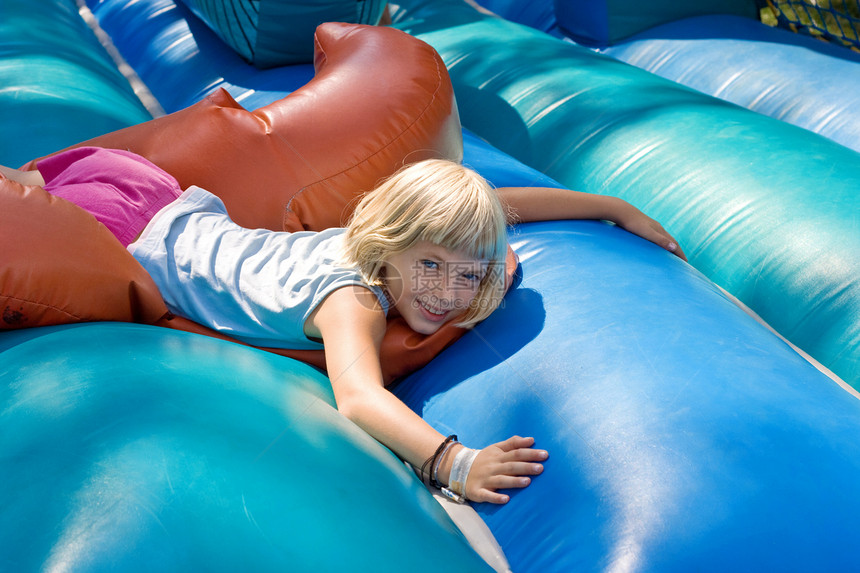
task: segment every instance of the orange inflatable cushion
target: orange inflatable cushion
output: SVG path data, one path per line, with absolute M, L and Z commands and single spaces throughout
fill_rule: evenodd
M 128 150 L 142 155 L 175 177 L 183 189 L 195 184 L 221 197 L 232 219 L 243 227 L 279 230 L 318 230 L 345 225 L 356 197 L 374 188 L 379 181 L 407 163 L 429 158 L 462 159 L 462 135 L 453 90 L 443 61 L 431 46 L 397 29 L 353 24 L 327 23 L 318 27 L 315 37 L 315 78 L 289 95 L 253 112 L 246 111 L 223 88 L 191 107 L 157 119 L 111 133 L 77 144 Z
M 22 185 L 0 176 L 0 309 L 2 313 L 0 329 L 9 329 L 53 325 L 96 320 L 106 320 L 153 323 L 168 312 L 156 286 L 148 274 L 104 226 L 91 215 L 68 201 L 51 195 L 40 187 Z

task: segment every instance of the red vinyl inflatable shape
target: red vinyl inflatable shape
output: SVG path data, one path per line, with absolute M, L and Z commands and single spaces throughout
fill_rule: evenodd
M 105 226 L 100 223 L 90 214 L 72 203 L 49 194 L 40 187 L 22 185 L 0 176 L 0 319 L 0 329 L 22 328 L 99 320 L 153 323 L 168 311 L 156 286 L 147 273 Z

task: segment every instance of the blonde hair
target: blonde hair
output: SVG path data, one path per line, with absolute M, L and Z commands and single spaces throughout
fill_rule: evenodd
M 405 251 L 420 241 L 427 241 L 452 251 L 458 251 L 488 262 L 487 271 L 472 302 L 456 326 L 470 327 L 487 317 L 498 307 L 504 295 L 506 253 L 507 249 L 506 214 L 495 192 L 483 177 L 458 163 L 445 160 L 426 160 L 404 167 L 362 198 L 355 209 L 345 234 L 345 257 L 348 264 L 357 267 L 367 284 L 382 285 L 381 269 L 388 258 Z

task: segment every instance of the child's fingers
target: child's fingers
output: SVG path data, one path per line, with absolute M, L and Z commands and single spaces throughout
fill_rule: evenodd
M 484 502 L 498 504 L 504 504 L 509 501 L 510 497 L 507 495 L 484 489 L 482 489 L 475 492 L 474 497 L 470 497 L 470 500 L 476 502 Z
M 481 501 L 493 503 L 506 503 L 510 497 L 506 495 L 497 492 L 498 490 L 521 489 L 531 485 L 531 478 L 523 476 L 505 475 L 497 475 L 486 480 L 483 487 L 479 488 L 470 498 L 473 501 Z
M 534 444 L 534 440 L 531 438 L 526 439 L 522 444 L 527 444 L 520 447 L 515 447 L 511 449 L 505 449 L 511 445 L 508 443 L 516 437 L 510 439 L 495 445 L 501 452 L 496 458 L 500 463 L 521 462 L 544 462 L 548 457 L 548 453 L 546 450 L 531 448 L 530 446 Z
M 662 232 L 656 232 L 651 236 L 646 238 L 682 259 L 687 262 L 687 258 L 677 241 L 672 236 L 663 230 Z
M 666 231 L 659 224 L 655 222 L 658 227 L 655 238 L 651 240 L 677 256 L 687 262 L 687 258 L 677 241 Z
M 626 226 L 622 225 L 626 230 L 654 243 L 671 252 L 686 262 L 687 258 L 679 244 L 662 226 L 659 222 L 643 214 L 634 220 L 629 222 Z
M 521 437 L 515 435 L 501 442 L 496 443 L 494 445 L 502 450 L 507 452 L 519 449 L 531 447 L 534 443 L 534 437 Z
M 679 245 L 673 240 L 665 247 L 671 252 L 686 262 L 688 260 L 685 254 Z
M 548 452 L 544 450 L 531 448 L 521 448 L 502 454 L 501 461 L 506 462 L 540 462 L 545 461 L 548 457 Z
M 509 476 L 532 476 L 541 474 L 544 470 L 542 463 L 524 462 L 507 462 L 499 465 L 496 475 Z
M 475 502 L 506 503 L 509 499 L 508 495 L 498 493 L 497 490 L 526 488 L 532 482 L 531 477 L 541 474 L 544 468 L 542 464 L 548 457 L 547 451 L 531 448 L 535 440 L 531 437 L 512 436 L 512 437 L 488 447 L 480 453 L 467 480 L 468 499 Z
M 515 488 L 524 488 L 528 486 L 532 483 L 532 476 L 540 475 L 543 470 L 543 466 L 536 469 L 530 468 L 526 471 L 519 471 L 514 473 L 502 475 L 496 475 L 489 478 L 485 481 L 484 487 L 493 490 Z

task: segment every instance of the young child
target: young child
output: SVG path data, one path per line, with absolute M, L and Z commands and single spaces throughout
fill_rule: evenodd
M 120 237 L 138 237 L 127 247 L 154 279 L 171 311 L 254 345 L 297 349 L 324 348 L 329 376 L 339 411 L 400 456 L 454 499 L 506 504 L 510 497 L 499 490 L 526 487 L 542 470 L 548 452 L 533 448 L 533 438 L 515 436 L 477 451 L 466 447 L 450 436 L 446 439 L 384 387 L 378 353 L 388 317 L 400 315 L 414 331 L 430 335 L 450 321 L 467 328 L 489 316 L 503 298 L 508 208 L 522 221 L 568 218 L 607 219 L 684 257 L 682 251 L 660 225 L 620 199 L 545 188 L 491 188 L 483 178 L 459 164 L 438 159 L 408 165 L 361 199 L 347 227 L 317 232 L 286 233 L 240 227 L 231 221 L 220 199 L 195 185 L 180 193 L 174 179 L 144 159 L 123 151 L 81 148 L 39 162 L 39 171 L 24 173 L 2 168 L 4 176 L 47 189 L 89 209 Z

